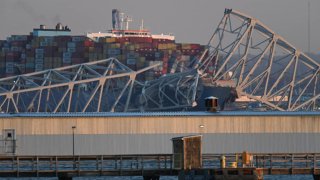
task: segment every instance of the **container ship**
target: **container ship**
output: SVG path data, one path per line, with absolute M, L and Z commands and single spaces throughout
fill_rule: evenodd
M 114 9 L 112 13 L 113 21 L 113 29 L 105 33 L 88 33 L 84 35 L 71 35 L 71 30 L 68 26 L 64 26 L 59 22 L 55 28 L 50 29 L 44 25 L 40 25 L 40 28 L 36 28 L 28 35 L 13 35 L 4 40 L 0 40 L 0 77 L 5 77 L 34 72 L 65 66 L 95 61 L 112 57 L 116 58 L 122 63 L 134 70 L 140 69 L 154 63 L 163 63 L 162 67 L 156 68 L 145 77 L 139 77 L 150 80 L 172 71 L 172 72 L 181 71 L 204 50 L 204 46 L 199 44 L 181 43 L 175 43 L 175 38 L 172 34 L 166 35 L 162 34 L 158 35 L 152 34 L 141 25 L 139 30 L 129 29 L 129 22 L 133 20 L 126 16 L 118 10 Z M 177 58 L 180 62 L 175 62 Z

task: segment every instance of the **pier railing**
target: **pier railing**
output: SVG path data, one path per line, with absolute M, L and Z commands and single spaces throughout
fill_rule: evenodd
M 158 154 L 156 155 L 115 155 L 69 156 L 0 156 L 0 177 L 55 177 L 68 175 L 69 176 L 140 176 L 157 174 L 158 175 L 177 175 L 180 171 L 173 168 L 173 154 Z M 249 167 L 261 168 L 265 174 L 320 174 L 320 153 L 300 154 L 293 154 L 284 153 L 280 154 L 252 154 L 253 160 Z M 201 170 L 212 170 L 221 169 L 221 157 L 224 156 L 226 161 L 226 168 L 234 168 L 243 167 L 241 154 L 204 154 L 202 162 L 203 166 Z

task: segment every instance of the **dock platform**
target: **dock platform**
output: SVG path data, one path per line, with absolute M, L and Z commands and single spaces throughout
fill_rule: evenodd
M 237 175 L 242 177 L 244 172 L 248 175 L 256 173 L 260 175 L 304 175 L 308 174 L 313 175 L 315 179 L 319 179 L 320 171 L 320 153 L 300 154 L 252 154 L 253 158 L 252 164 L 245 168 L 242 163 L 241 154 L 202 154 L 202 168 L 186 170 L 173 168 L 173 154 L 139 155 L 116 155 L 78 156 L 17 156 L 13 155 L 9 156 L 0 156 L 0 177 L 59 177 L 59 179 L 72 179 L 72 177 L 87 176 L 142 176 L 146 179 L 158 179 L 162 176 L 177 176 L 181 177 L 185 175 L 192 176 L 201 176 L 205 179 L 215 176 L 216 180 L 220 176 L 224 176 L 228 175 L 232 176 Z M 226 167 L 222 168 L 220 162 L 223 155 L 226 161 Z

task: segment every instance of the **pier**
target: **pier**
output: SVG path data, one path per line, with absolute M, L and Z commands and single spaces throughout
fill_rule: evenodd
M 320 153 L 300 154 L 252 154 L 252 164 L 244 166 L 241 154 L 202 154 L 202 167 L 198 169 L 182 169 L 174 168 L 173 163 L 173 154 L 137 155 L 123 155 L 75 156 L 0 156 L 0 177 L 57 177 L 60 179 L 72 179 L 72 177 L 87 176 L 142 176 L 147 180 L 159 179 L 163 176 L 178 176 L 181 180 L 186 176 L 193 177 L 197 177 L 201 176 L 205 179 L 224 177 L 242 177 L 243 179 L 263 179 L 263 175 L 305 175 L 309 174 L 314 176 L 314 179 L 320 179 Z M 225 167 L 221 167 L 221 157 L 225 158 Z M 256 175 L 252 178 L 248 175 Z

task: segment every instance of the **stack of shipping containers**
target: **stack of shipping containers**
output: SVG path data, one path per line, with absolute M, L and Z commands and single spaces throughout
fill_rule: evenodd
M 65 36 L 43 37 L 28 35 L 17 35 L 9 37 L 5 40 L 0 42 L 1 53 L 0 54 L 0 61 L 1 77 L 16 75 L 26 73 L 76 64 L 94 61 L 111 57 L 115 57 L 122 63 L 134 70 L 137 70 L 156 63 L 162 63 L 161 67 L 155 68 L 147 73 L 144 77 L 139 77 L 147 80 L 151 80 L 163 74 L 169 73 L 173 69 L 177 72 L 182 71 L 189 66 L 204 50 L 204 46 L 197 44 L 182 44 L 176 43 L 172 40 L 162 39 L 154 39 L 150 37 L 123 37 L 119 38 L 111 37 L 100 38 L 98 42 L 93 41 L 85 36 Z

